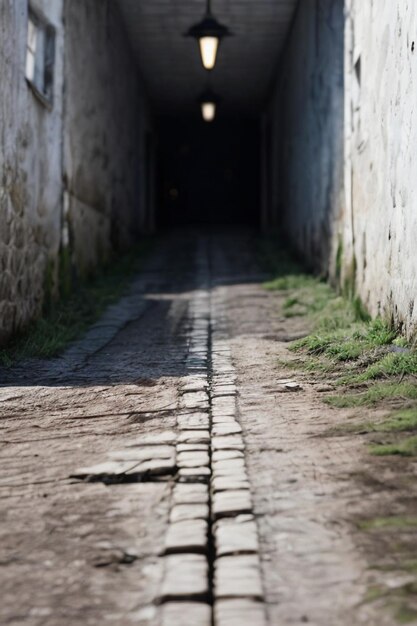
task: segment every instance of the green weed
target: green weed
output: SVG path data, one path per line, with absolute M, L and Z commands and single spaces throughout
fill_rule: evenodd
M 351 408 L 365 406 L 371 406 L 383 400 L 413 400 L 417 399 L 417 385 L 408 382 L 394 383 L 386 382 L 388 383 L 377 383 L 369 387 L 364 391 L 355 393 L 351 393 L 329 396 L 324 399 L 326 403 L 334 407 L 341 408 Z
M 391 456 L 393 455 L 398 456 L 409 457 L 413 457 L 417 456 L 417 436 L 413 436 L 402 440 L 398 442 L 389 444 L 377 444 L 370 446 L 370 453 L 375 456 Z
M 340 381 L 344 384 L 355 384 L 383 378 L 394 377 L 417 376 L 417 352 L 410 352 L 408 353 L 391 353 L 384 356 L 375 363 L 367 367 L 365 371 L 359 374 L 349 376 Z

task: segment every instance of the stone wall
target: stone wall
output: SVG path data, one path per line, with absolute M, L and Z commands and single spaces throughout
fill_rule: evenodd
M 417 237 L 417 161 L 416 157 L 417 135 L 417 6 L 411 0 L 397 3 L 386 0 L 318 0 L 314 2 L 300 2 L 279 70 L 277 83 L 264 125 L 270 145 L 271 172 L 269 209 L 275 218 L 279 218 L 291 243 L 319 272 L 328 275 L 346 291 L 359 297 L 372 315 L 380 315 L 403 327 L 410 336 L 417 332 L 417 256 L 415 252 Z
M 280 63 L 277 82 L 267 115 L 264 131 L 268 135 L 270 168 L 270 198 L 272 216 L 278 216 L 281 225 L 294 246 L 311 265 L 326 274 L 335 256 L 334 236 L 335 224 L 342 209 L 343 197 L 343 35 L 344 29 L 343 0 L 318 0 L 299 3 L 285 50 Z
M 153 221 L 150 187 L 150 172 L 146 168 L 146 143 L 149 139 L 149 124 L 144 92 L 117 7 L 111 0 L 32 0 L 30 6 L 56 28 L 56 46 L 52 106 L 46 106 L 25 79 L 28 9 L 28 0 L 3 0 L 0 4 L 0 343 L 40 314 L 46 299 L 58 297 L 60 279 L 67 281 L 63 273 L 70 271 L 68 260 L 80 275 L 88 274 L 100 263 L 108 259 L 112 250 L 128 247 L 139 232 L 151 229 Z
M 417 256 L 416 251 L 417 227 L 417 4 L 412 0 L 394 3 L 389 0 L 368 1 L 358 0 L 346 0 L 345 91 L 345 168 L 346 214 L 340 226 L 343 244 L 342 266 L 354 264 L 357 293 L 373 314 L 380 314 L 403 326 L 409 335 L 417 335 Z
M 0 342 L 4 341 L 11 332 L 27 324 L 32 318 L 40 313 L 46 291 L 56 291 L 57 261 L 60 243 L 61 204 L 62 190 L 62 85 L 63 61 L 62 1 L 36 0 L 32 5 L 39 11 L 55 26 L 57 34 L 55 60 L 54 103 L 51 111 L 37 98 L 25 79 L 26 41 L 27 37 L 27 0 L 3 0 L 0 4 L 0 228 Z
M 65 74 L 64 176 L 66 196 L 65 203 L 65 218 L 68 223 L 69 239 L 74 261 L 81 272 L 89 272 L 98 262 L 107 258 L 112 249 L 127 247 L 139 231 L 147 229 L 151 221 L 145 195 L 147 179 L 145 146 L 148 120 L 142 86 L 116 3 L 109 0 L 65 0 L 66 45 Z

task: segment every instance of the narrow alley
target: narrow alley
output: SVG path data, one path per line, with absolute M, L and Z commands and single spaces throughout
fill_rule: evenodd
M 417 5 L 405 0 L 0 0 L 0 624 L 15 626 L 378 626 L 417 625 L 417 257 L 416 180 Z
M 359 601 L 369 580 L 366 561 L 354 550 L 346 519 L 353 501 L 365 508 L 369 490 L 353 479 L 359 463 L 358 443 L 318 438 L 332 421 L 331 409 L 323 410 L 316 384 L 304 381 L 302 392 L 285 393 L 275 362 L 290 340 L 306 332 L 298 320 L 278 318 L 276 298 L 264 290 L 250 235 L 221 233 L 210 236 L 193 234 L 169 236 L 132 283 L 132 290 L 88 335 L 58 359 L 12 371 L 10 382 L 1 391 L 3 449 L 1 486 L 8 513 L 7 534 L 3 534 L 2 623 L 42 624 L 158 623 L 157 605 L 167 612 L 163 624 L 211 624 L 210 604 L 191 600 L 209 598 L 216 582 L 214 604 L 218 624 L 266 624 L 261 600 L 266 601 L 271 624 L 391 624 Z M 183 561 L 184 553 L 197 560 L 193 568 Z M 210 469 L 213 477 L 210 498 L 206 480 Z M 218 541 L 216 558 L 211 546 Z

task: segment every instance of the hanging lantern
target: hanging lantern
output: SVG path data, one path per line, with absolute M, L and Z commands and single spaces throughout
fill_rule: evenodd
M 217 110 L 217 106 L 219 103 L 219 99 L 215 93 L 212 90 L 208 89 L 200 96 L 199 102 L 201 107 L 201 111 L 202 117 L 205 122 L 212 122 L 215 118 Z
M 211 0 L 207 0 L 206 13 L 202 20 L 189 29 L 186 35 L 194 38 L 198 40 L 202 63 L 205 69 L 212 70 L 216 64 L 217 54 L 220 43 L 223 38 L 232 34 L 227 27 L 219 23 L 213 15 L 211 11 Z

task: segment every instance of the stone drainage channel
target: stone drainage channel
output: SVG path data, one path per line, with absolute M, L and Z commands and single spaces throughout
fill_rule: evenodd
M 180 410 L 177 422 L 179 433 L 176 448 L 177 479 L 173 491 L 173 503 L 166 540 L 161 598 L 161 626 L 262 626 L 266 625 L 260 568 L 257 528 L 253 513 L 249 482 L 245 464 L 242 430 L 237 418 L 236 375 L 232 364 L 224 305 L 213 295 L 208 283 L 209 271 L 207 254 L 199 256 L 199 290 L 195 292 L 190 308 L 190 329 L 187 365 L 188 376 L 181 390 Z
M 115 482 L 171 478 L 174 482 L 170 515 L 164 550 L 161 556 L 163 576 L 158 600 L 159 626 L 265 626 L 267 622 L 262 587 L 257 527 L 253 512 L 249 481 L 245 465 L 245 448 L 241 427 L 237 419 L 236 375 L 231 358 L 225 305 L 209 286 L 209 257 L 201 249 L 197 259 L 199 288 L 193 293 L 189 314 L 189 347 L 187 359 L 187 376 L 180 390 L 180 402 L 177 420 L 178 434 L 169 432 L 131 442 L 125 450 L 113 453 L 107 462 L 88 468 L 83 468 L 74 474 L 77 478 Z

